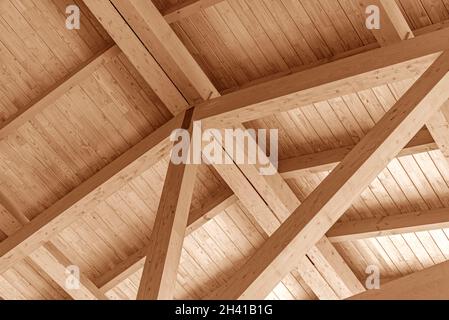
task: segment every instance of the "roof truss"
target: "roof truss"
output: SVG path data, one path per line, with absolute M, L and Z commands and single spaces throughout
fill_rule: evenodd
M 447 79 L 435 71 L 435 65 L 447 68 L 445 64 L 435 59 L 448 47 L 449 29 L 437 30 L 404 42 L 363 53 L 268 82 L 221 97 L 202 72 L 176 37 L 169 42 L 173 47 L 160 46 L 160 42 L 165 33 L 148 33 L 143 45 L 134 33 L 107 1 L 84 0 L 102 23 L 110 25 L 111 35 L 117 43 L 82 66 L 73 74 L 0 128 L 0 138 L 4 137 L 25 122 L 91 73 L 99 66 L 119 53 L 117 44 L 173 113 L 179 115 L 73 191 L 9 238 L 0 244 L 0 272 L 5 271 L 15 262 L 27 256 L 38 257 L 53 251 L 53 246 L 39 248 L 40 242 L 48 240 L 51 234 L 67 227 L 74 219 L 119 188 L 120 184 L 131 179 L 162 158 L 169 151 L 168 134 L 181 125 L 184 113 L 189 103 L 217 96 L 218 98 L 198 104 L 196 119 L 206 120 L 212 125 L 225 125 L 257 118 L 276 112 L 323 100 L 401 79 L 412 78 L 423 73 L 430 64 L 434 63 L 406 95 L 393 109 L 402 110 L 407 98 L 417 107 L 403 112 L 410 112 L 402 121 L 412 123 L 417 132 L 420 128 L 415 115 L 425 102 L 444 103 L 436 97 L 442 81 L 447 84 Z M 440 148 L 447 157 L 447 106 L 438 111 L 438 104 L 432 108 L 441 113 L 431 119 L 427 125 Z M 357 145 L 354 151 L 340 150 L 338 158 L 327 159 L 325 154 L 319 155 L 322 162 L 315 166 L 330 165 L 343 160 L 337 168 L 341 173 L 330 174 L 341 178 L 345 173 L 357 175 L 367 163 L 359 163 L 360 168 L 355 168 L 353 173 L 345 165 L 353 163 L 347 158 L 372 142 Z M 288 196 L 284 198 L 280 195 L 272 197 L 271 191 L 261 199 L 269 204 L 263 210 L 279 212 L 285 210 L 285 219 L 299 203 L 295 196 L 287 191 Z M 257 181 L 261 177 L 252 176 L 250 168 L 239 169 L 245 172 L 243 178 L 251 181 L 251 189 L 261 193 L 267 185 L 274 192 L 280 186 L 285 189 L 286 183 L 278 175 L 271 181 Z M 230 195 L 216 200 L 219 205 L 209 207 L 190 215 L 189 225 L 192 229 L 201 224 L 205 212 L 211 215 L 216 214 L 219 208 L 236 200 L 236 196 Z M 378 149 L 363 161 L 368 162 L 382 150 L 386 155 L 381 156 L 382 160 L 394 157 L 394 150 L 399 151 L 401 143 L 391 142 L 393 138 L 388 137 L 383 141 L 374 141 Z M 184 7 L 165 15 L 165 19 L 170 22 L 170 16 L 178 18 L 219 1 L 193 1 Z M 412 152 L 434 148 L 433 141 L 421 131 L 407 147 Z M 314 249 L 315 260 L 326 259 L 324 252 L 331 250 L 331 243 L 322 237 Z M 181 81 L 194 81 L 193 92 L 185 94 L 189 89 L 187 84 L 183 93 L 187 101 L 171 83 L 172 79 L 178 76 Z M 216 292 L 236 297 L 242 292 L 232 280 L 224 289 Z M 54 264 L 54 269 L 67 264 L 67 260 L 55 253 L 52 259 L 42 260 L 49 265 Z M 127 21 L 137 31 L 140 23 L 152 23 L 161 17 L 154 13 L 151 20 L 142 15 L 136 22 Z M 98 298 L 104 298 L 87 280 L 86 293 Z M 173 53 L 163 71 L 159 65 L 161 55 Z M 379 34 L 380 44 L 391 44 L 389 36 Z M 409 139 L 409 132 L 391 132 L 391 136 L 397 133 L 401 140 Z M 275 232 L 260 251 L 269 246 L 279 232 Z M 384 125 L 390 129 L 392 118 L 389 123 L 384 119 L 373 130 Z M 350 283 L 352 275 L 345 269 L 343 278 Z M 297 215 L 311 199 L 294 211 L 293 216 Z M 284 173 L 301 170 L 284 166 Z M 258 279 L 248 285 L 250 291 L 257 286 Z M 293 219 L 289 218 L 279 229 L 286 228 Z M 345 265 L 335 261 L 335 271 Z M 390 15 L 393 27 L 398 15 Z M 300 80 L 309 76 L 310 85 Z M 404 126 L 403 122 L 395 124 L 398 130 Z M 414 37 L 411 32 L 406 32 L 406 38 Z M 356 185 L 363 185 L 367 179 L 362 180 Z M 393 57 L 388 62 L 381 57 Z M 170 65 L 175 68 L 170 75 Z M 270 234 L 279 226 L 279 219 L 277 224 Z M 323 208 L 330 204 L 322 202 Z M 323 78 L 312 76 L 323 74 Z M 241 195 L 240 200 L 245 201 L 245 197 Z M 438 88 L 429 87 L 433 83 Z M 137 2 L 138 7 L 144 2 Z M 359 86 L 353 83 L 364 83 Z M 335 189 L 336 194 L 342 191 Z M 288 208 L 292 202 L 294 207 Z M 213 297 L 222 295 L 215 293 Z

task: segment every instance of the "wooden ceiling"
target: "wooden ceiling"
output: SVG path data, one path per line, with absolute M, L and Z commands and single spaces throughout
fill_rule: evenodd
M 119 299 L 154 298 L 199 299 L 204 298 L 343 299 L 359 294 L 361 298 L 407 297 L 406 292 L 421 285 L 423 277 L 434 277 L 449 259 L 449 131 L 447 98 L 447 52 L 449 48 L 449 0 L 441 0 L 227 0 L 135 0 L 1 0 L 0 11 L 0 297 L 4 299 Z M 231 124 L 238 127 L 279 129 L 279 175 L 261 177 L 252 165 L 175 166 L 169 162 L 169 133 L 192 117 L 217 125 Z M 363 9 L 368 2 L 377 3 L 388 16 L 388 31 L 398 36 L 401 26 L 406 28 L 406 40 L 366 29 Z M 378 266 L 386 294 L 363 293 L 368 266 Z M 81 10 L 81 29 L 67 30 L 65 8 L 74 2 Z M 80 289 L 66 289 L 66 266 L 77 265 L 81 272 Z M 157 268 L 144 258 L 150 253 L 165 263 L 162 271 Z M 172 234 L 164 239 L 165 218 L 173 225 Z M 164 214 L 172 206 L 177 208 L 172 216 Z M 155 285 L 154 274 L 160 275 L 160 284 Z M 194 105 L 193 115 L 185 110 Z M 253 272 L 254 278 L 240 279 Z

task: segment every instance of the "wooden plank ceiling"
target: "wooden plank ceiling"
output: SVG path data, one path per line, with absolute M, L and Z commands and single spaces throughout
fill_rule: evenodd
M 145 258 L 154 240 L 151 236 L 158 209 L 167 171 L 169 145 L 164 134 L 181 123 L 184 111 L 191 104 L 207 105 L 208 98 L 237 94 L 248 88 L 364 52 L 387 49 L 366 26 L 358 0 L 154 0 L 154 19 L 165 19 L 171 28 L 146 34 L 141 21 L 126 18 L 133 8 L 118 0 L 1 0 L 0 5 L 0 268 L 0 298 L 8 299 L 136 299 Z M 299 107 L 294 105 L 272 115 L 246 122 L 246 128 L 279 128 L 280 174 L 268 181 L 256 176 L 252 167 L 198 166 L 186 232 L 173 297 L 177 299 L 194 299 L 207 297 L 225 284 L 265 242 L 278 226 L 294 211 L 400 99 L 436 57 L 432 56 L 412 64 L 403 78 L 395 73 L 384 78 L 396 80 Z M 449 167 L 435 128 L 429 125 L 429 131 L 424 127 L 354 201 L 337 223 L 275 287 L 265 298 L 270 299 L 340 299 L 358 293 L 366 278 L 365 268 L 374 265 L 380 269 L 381 284 L 449 260 Z M 448 39 L 449 0 L 396 0 L 396 4 L 416 38 L 425 36 Z M 81 290 L 74 292 L 64 287 L 63 268 L 73 264 L 82 271 Z M 82 11 L 80 30 L 65 29 L 65 8 L 74 1 Z M 448 49 L 446 44 L 436 43 L 428 54 Z

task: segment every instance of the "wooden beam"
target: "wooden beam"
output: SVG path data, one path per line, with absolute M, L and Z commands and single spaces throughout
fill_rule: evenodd
M 352 300 L 447 300 L 449 296 L 449 262 L 444 262 L 393 281 L 383 284 L 379 290 L 369 290 L 363 293 L 349 298 Z
M 239 200 L 228 188 L 217 193 L 217 196 L 210 199 L 211 200 L 201 207 L 190 211 L 189 215 L 188 224 L 186 231 L 187 236 L 230 206 Z M 149 248 L 145 246 L 119 264 L 109 271 L 103 274 L 98 278 L 93 280 L 102 292 L 106 292 L 118 285 L 121 282 L 139 270 L 144 266 L 144 259 Z
M 198 109 L 197 120 L 207 120 L 211 126 L 226 126 L 235 121 L 244 122 L 267 116 L 276 112 L 285 111 L 329 99 L 405 79 L 412 79 L 422 74 L 435 59 L 445 50 L 449 49 L 449 29 L 442 29 L 396 44 L 362 53 L 277 79 L 263 83 L 199 104 Z
M 380 10 L 380 29 L 375 29 L 371 30 L 376 39 L 381 46 L 390 45 L 405 40 L 409 39 L 414 37 L 413 33 L 403 15 L 399 7 L 395 1 L 387 0 L 358 0 L 363 13 L 365 13 L 366 8 L 371 5 L 377 6 Z
M 188 101 L 203 100 L 219 96 L 218 91 L 213 85 L 167 23 L 154 5 L 150 1 L 138 0 L 131 2 L 125 2 L 118 0 L 111 0 L 151 53 L 171 78 Z M 268 176 L 261 176 L 256 165 L 235 165 L 231 158 L 230 165 L 215 165 L 214 167 L 227 183 L 260 225 L 269 236 L 287 217 L 300 202 L 279 174 Z M 354 285 L 347 285 L 351 288 L 358 286 L 359 291 L 353 291 L 351 295 L 364 289 L 354 275 Z M 236 125 L 237 129 L 246 130 L 242 125 Z M 335 249 L 331 254 L 338 255 Z M 340 295 L 346 297 L 346 291 Z
M 310 288 L 319 300 L 339 300 L 339 297 L 316 267 L 308 257 L 309 256 L 305 256 L 301 261 L 298 267 L 295 268 L 292 272 L 293 275 L 299 275 Z
M 177 164 L 170 161 L 168 167 L 155 221 L 151 235 L 147 251 L 146 258 L 138 292 L 137 299 L 142 300 L 164 300 L 173 299 L 184 238 L 188 221 L 189 211 L 191 203 L 198 165 L 185 163 Z M 181 129 L 188 130 L 191 135 L 193 127 L 192 116 L 195 109 L 190 109 L 186 111 L 184 120 Z M 190 154 L 185 156 L 186 160 L 190 159 Z
M 278 170 L 284 179 L 293 178 L 305 173 L 315 173 L 327 171 L 331 171 L 333 169 L 343 160 L 346 155 L 350 153 L 354 146 L 347 146 L 349 147 L 344 147 L 291 158 L 280 160 Z M 397 156 L 398 157 L 430 151 L 439 149 L 438 147 L 427 129 L 423 127 L 415 136 Z
M 329 240 L 335 242 L 350 241 L 376 237 L 432 230 L 439 229 L 449 228 L 449 209 L 445 208 L 435 210 L 412 212 L 414 213 L 401 214 L 376 218 L 365 219 L 357 221 L 340 222 L 335 224 L 327 233 Z
M 358 196 L 399 152 L 420 129 L 431 115 L 436 112 L 449 97 L 447 89 L 449 82 L 449 77 L 447 73 L 449 69 L 449 53 L 445 51 L 417 81 L 412 87 L 386 114 L 376 125 L 312 193 L 256 252 L 242 268 L 222 287 L 213 292 L 209 297 L 214 299 L 261 298 L 265 297 L 287 272 L 298 263 L 298 259 L 317 243 L 346 210 L 354 199 Z
M 395 1 L 383 0 L 375 0 L 373 3 L 372 0 L 362 0 L 365 4 L 370 3 L 378 5 L 381 11 L 381 17 L 382 23 L 380 31 L 375 29 L 372 31 L 379 44 L 383 46 L 394 44 L 410 38 L 414 38 L 414 34 L 409 26 L 398 5 Z M 439 148 L 449 162 L 449 122 L 445 115 L 445 114 L 449 108 L 449 101 L 443 105 L 441 109 L 432 116 L 426 124 L 426 125 Z M 397 88 L 397 84 L 392 84 L 393 88 Z
M 79 283 L 79 287 L 75 289 L 66 288 L 65 281 L 67 277 L 66 268 L 74 264 L 70 262 L 68 258 L 50 242 L 46 242 L 43 246 L 39 248 L 30 255 L 30 259 L 38 266 L 70 296 L 74 299 L 81 300 L 105 300 L 106 296 L 99 290 L 97 286 L 82 273 L 80 273 Z M 17 212 L 13 212 L 7 211 L 4 207 L 0 205 L 0 218 L 1 222 L 0 226 L 0 230 L 9 236 L 21 229 L 23 224 L 29 223 L 29 220 L 23 215 Z M 20 216 L 20 221 L 15 217 Z
M 30 254 L 30 258 L 43 270 L 49 275 L 51 279 L 57 283 L 62 288 L 75 300 L 107 300 L 106 296 L 102 293 L 94 283 L 85 276 L 83 272 L 80 272 L 78 282 L 79 280 L 79 286 L 74 288 L 68 288 L 66 284 L 66 280 L 69 275 L 67 272 L 67 267 L 74 265 L 66 256 L 51 243 L 48 242 Z
M 218 92 L 204 73 L 197 71 L 201 69 L 177 36 L 166 22 L 158 10 L 151 1 L 143 0 L 126 1 L 118 0 L 112 0 L 113 4 L 130 26 L 157 62 L 176 85 L 190 104 L 194 104 L 206 100 L 210 98 L 219 96 Z M 199 1 L 194 3 L 200 5 Z
M 131 180 L 149 168 L 169 153 L 171 146 L 169 136 L 173 130 L 179 128 L 183 120 L 183 114 L 180 114 L 158 129 L 101 170 L 90 178 L 81 184 L 18 231 L 0 243 L 0 274 L 8 269 L 21 259 L 25 257 L 38 248 L 44 242 L 67 227 L 85 212 L 91 210 L 120 188 L 125 183 Z
M 176 22 L 207 8 L 225 0 L 188 0 L 188 1 L 180 3 L 174 6 L 163 12 L 163 15 L 167 23 L 172 23 Z
M 0 139 L 3 139 L 38 114 L 54 102 L 61 96 L 69 91 L 70 89 L 79 84 L 101 66 L 108 62 L 120 53 L 120 49 L 115 45 L 113 45 L 108 47 L 84 63 L 69 75 L 44 92 L 42 96 L 34 100 L 25 107 L 21 109 L 14 115 L 4 122 L 0 124 Z
M 161 100 L 174 115 L 176 115 L 186 109 L 188 105 L 186 101 L 176 88 L 168 77 L 129 26 L 120 15 L 109 0 L 83 0 L 86 5 L 119 47 Z
M 300 204 L 300 202 L 289 186 L 278 173 L 270 175 L 261 175 L 259 171 L 259 166 L 253 165 L 242 164 L 237 166 L 247 180 L 248 179 L 249 184 L 239 183 L 240 179 L 236 179 L 235 175 L 231 177 L 223 176 L 231 187 L 236 185 L 240 186 L 235 191 L 240 200 L 248 209 L 252 215 L 268 236 L 272 235 Z M 364 291 L 364 287 L 354 274 L 346 263 L 326 237 L 323 237 L 319 242 L 319 246 L 313 246 L 307 253 L 305 258 L 300 260 L 298 266 L 298 271 L 305 268 L 310 269 L 307 265 L 308 258 L 313 262 L 313 266 L 328 281 L 338 298 L 346 298 L 360 292 Z M 256 207 L 252 206 L 257 198 L 259 203 Z M 311 283 L 312 288 L 317 286 Z M 255 195 L 250 193 L 254 191 Z

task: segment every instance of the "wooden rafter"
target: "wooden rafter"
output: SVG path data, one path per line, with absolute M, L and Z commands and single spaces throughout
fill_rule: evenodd
M 210 201 L 200 208 L 191 210 L 189 214 L 188 224 L 186 230 L 186 235 L 188 235 L 221 212 L 230 206 L 238 200 L 236 196 L 229 190 L 225 189 L 218 192 L 216 196 L 210 199 Z M 140 269 L 144 266 L 144 259 L 148 251 L 148 247 L 144 247 L 116 266 L 108 272 L 104 273 L 100 278 L 93 280 L 102 292 L 106 292 L 114 287 Z
M 32 102 L 27 106 L 20 110 L 6 121 L 0 124 L 0 139 L 2 139 L 14 132 L 21 126 L 38 114 L 54 102 L 61 96 L 69 91 L 73 87 L 79 84 L 86 78 L 92 74 L 95 70 L 109 61 L 120 53 L 120 49 L 116 45 L 112 45 L 99 53 L 76 69 L 74 72 L 60 81 L 51 88 L 46 91 L 42 96 Z
M 188 105 L 183 97 L 160 67 L 133 31 L 122 18 L 109 0 L 83 0 L 86 5 L 98 20 L 108 32 L 117 45 L 123 52 L 141 75 L 171 112 L 176 115 L 186 109 Z
M 199 99 L 206 100 L 211 97 L 218 97 L 219 93 L 181 42 L 154 5 L 147 1 L 124 2 L 117 0 L 112 0 L 114 4 L 145 45 L 184 95 L 189 102 Z M 232 165 L 214 165 L 215 168 L 228 184 L 262 228 L 269 236 L 280 225 L 300 202 L 279 174 L 262 177 L 254 165 Z M 348 291 L 339 293 L 342 298 L 362 291 L 363 287 L 354 275 L 351 282 L 347 284 Z M 347 268 L 348 272 L 351 272 L 342 259 L 334 262 L 343 264 L 341 268 Z M 334 248 L 332 255 L 339 255 Z M 338 273 L 334 273 L 334 277 L 338 277 Z M 241 129 L 246 129 L 242 126 L 237 127 Z M 233 163 L 233 158 L 228 162 Z
M 123 184 L 139 175 L 167 155 L 171 147 L 169 136 L 173 130 L 179 128 L 182 123 L 183 117 L 182 113 L 151 134 L 101 170 L 69 193 L 22 228 L 0 243 L 0 273 L 5 271 L 39 247 L 41 243 L 47 241 L 55 234 L 60 232 L 71 224 L 83 213 L 94 208 L 108 197 L 120 189 Z
M 373 1 L 369 0 L 360 0 L 363 6 L 371 4 L 377 5 L 380 9 L 381 21 L 381 27 L 379 30 L 375 29 L 372 30 L 373 34 L 381 46 L 386 46 L 402 42 L 401 41 L 416 37 L 415 36 L 402 13 L 398 5 L 395 1 L 381 0 L 377 0 Z M 449 161 L 449 122 L 447 116 L 449 109 L 449 100 L 441 109 L 430 118 L 426 125 L 430 132 L 438 147 Z M 391 85 L 396 88 L 396 83 Z
M 45 211 L 40 218 L 33 221 L 34 229 L 28 226 L 20 234 L 14 235 L 9 239 L 0 245 L 0 271 L 4 270 L 6 262 L 13 257 L 6 258 L 7 253 L 20 259 L 26 256 L 32 249 L 21 254 L 14 244 L 19 244 L 23 239 L 27 244 L 31 239 L 25 240 L 24 239 L 32 237 L 37 231 L 42 230 L 41 237 L 48 240 L 49 234 L 45 232 L 52 229 L 44 224 L 49 221 L 58 216 L 66 211 L 61 205 L 71 199 L 70 203 L 81 211 L 87 211 L 90 200 L 96 198 L 96 194 L 90 195 L 91 190 L 87 182 L 92 181 L 97 181 L 98 187 L 104 184 L 109 180 L 106 173 L 111 171 L 112 166 L 109 166 L 81 185 L 60 201 Z M 127 164 L 120 165 L 116 168 L 117 172 L 125 169 L 126 165 L 131 164 L 130 171 L 133 172 L 132 168 L 140 168 L 139 156 L 144 154 L 153 146 L 151 156 L 142 158 L 151 161 L 141 169 L 150 167 L 152 163 L 159 161 L 170 148 L 168 141 L 168 134 L 175 125 L 176 119 L 172 120 L 154 133 L 145 138 L 139 145 L 127 151 L 120 158 L 122 162 L 126 159 Z M 428 30 L 422 31 L 423 35 L 416 39 L 424 36 L 437 39 L 445 36 L 447 32 L 446 25 L 443 25 L 435 29 L 432 27 L 429 33 Z M 122 179 L 114 179 L 113 183 L 109 183 L 104 187 L 112 193 L 119 188 L 120 182 L 124 183 L 127 179 L 123 173 Z M 69 217 L 73 215 L 67 215 L 69 220 L 65 220 L 66 215 L 60 215 L 61 226 L 69 226 L 73 220 Z M 411 77 L 421 72 L 425 64 L 420 69 L 408 75 Z M 154 139 L 159 140 L 160 144 L 151 144 Z M 431 45 L 445 42 L 436 40 Z M 374 61 L 376 58 L 369 52 L 364 55 L 372 56 Z M 245 91 L 235 93 L 238 95 L 245 95 Z M 288 78 L 281 78 L 282 82 L 288 82 Z M 385 79 L 389 77 L 385 75 L 379 78 Z M 436 50 L 431 48 L 427 53 Z M 50 212 L 52 212 L 52 217 L 48 217 Z M 423 43 L 420 47 L 427 47 Z M 113 163 L 119 164 L 118 161 Z M 403 59 L 407 60 L 407 56 Z M 389 78 L 387 82 L 393 78 Z M 40 219 L 41 223 L 37 223 Z M 395 64 L 395 61 L 390 62 Z M 132 173 L 131 176 L 136 176 Z M 17 254 L 12 253 L 17 251 Z M 382 63 L 387 64 L 387 62 Z
M 170 161 L 168 167 L 155 221 L 147 250 L 146 259 L 138 292 L 137 298 L 141 300 L 173 299 L 176 285 L 178 270 L 186 229 L 188 223 L 189 211 L 191 203 L 196 175 L 197 165 L 184 163 L 176 164 Z M 190 109 L 185 112 L 184 120 L 180 129 L 188 130 L 191 134 L 193 129 L 192 116 L 194 109 Z M 191 155 L 185 155 L 187 161 Z
M 442 53 L 428 70 L 424 73 L 412 87 L 386 114 L 376 125 L 315 190 L 293 213 L 234 276 L 222 287 L 211 294 L 210 298 L 232 299 L 241 298 L 262 298 L 271 291 L 286 272 L 296 264 L 298 259 L 318 241 L 346 210 L 354 199 L 361 193 L 420 129 L 431 115 L 439 110 L 441 106 L 449 97 L 449 93 L 446 88 L 449 84 L 449 52 Z
M 50 242 L 47 242 L 42 246 L 30 254 L 30 258 L 37 265 L 71 297 L 78 300 L 87 300 L 106 299 L 105 295 L 100 291 L 96 285 L 81 272 L 80 273 L 79 284 L 78 288 L 71 289 L 66 287 L 66 283 L 65 282 L 67 278 L 66 267 L 74 265 L 57 247 Z M 27 218 L 19 213 L 8 211 L 0 205 L 0 217 L 2 222 L 0 226 L 0 230 L 9 236 L 13 234 L 21 228 L 23 224 L 29 223 Z M 20 221 L 15 217 L 20 217 Z
M 335 168 L 342 159 L 352 150 L 354 146 L 344 147 L 295 157 L 282 160 L 279 161 L 279 173 L 285 178 L 294 178 L 304 173 L 313 173 L 329 171 Z M 427 129 L 421 129 L 415 136 L 397 156 L 400 157 L 425 152 L 439 149 Z
M 378 43 L 382 46 L 390 45 L 401 41 L 409 39 L 414 37 L 413 33 L 403 15 L 399 7 L 395 1 L 383 0 L 358 0 L 364 15 L 366 8 L 371 5 L 374 5 L 378 7 L 380 11 L 380 29 L 373 29 L 372 32 Z
M 326 235 L 331 242 L 336 242 L 349 241 L 374 237 L 406 233 L 411 232 L 427 231 L 449 227 L 448 209 L 437 209 L 435 210 L 423 211 L 384 217 L 337 223 L 328 231 Z M 143 267 L 143 259 L 148 247 L 144 247 L 107 272 L 93 282 L 105 293 L 133 274 Z M 224 190 L 219 193 L 202 207 L 191 211 L 189 215 L 189 224 L 186 234 L 186 236 L 224 210 L 237 202 L 238 198 L 229 190 Z M 312 250 L 307 253 L 311 256 Z
M 244 122 L 267 116 L 280 111 L 285 111 L 348 94 L 405 79 L 412 79 L 422 74 L 443 51 L 449 49 L 449 29 L 442 29 L 396 44 L 362 53 L 277 79 L 259 84 L 203 103 L 198 106 L 197 120 L 207 120 L 211 126 L 225 126 L 236 121 Z
M 384 236 L 407 233 L 449 228 L 449 209 L 445 208 L 426 211 L 421 211 L 378 218 L 373 218 L 356 221 L 340 222 L 335 224 L 326 234 L 332 242 L 350 241 L 374 237 Z
M 142 0 L 130 1 L 112 0 L 113 4 L 122 15 L 133 30 L 170 79 L 174 82 L 187 101 L 190 105 L 219 96 L 218 92 L 207 77 L 203 72 L 197 72 L 198 66 L 196 62 L 171 28 L 166 22 L 152 2 Z
M 80 197 L 77 202 L 73 202 L 79 204 L 82 206 L 84 205 L 83 197 L 88 195 L 82 192 L 81 193 L 79 196 Z M 42 226 L 42 229 L 51 230 L 51 227 L 47 229 L 41 225 L 39 226 L 35 225 L 35 227 L 37 226 L 40 231 Z M 60 225 L 66 225 L 70 224 L 70 222 L 63 219 L 65 221 Z M 29 228 L 28 231 L 29 232 L 33 233 L 34 232 L 38 232 L 35 230 L 33 230 Z M 14 249 L 9 248 L 7 251 L 3 251 L 4 254 L 4 252 L 8 252 L 11 250 L 16 250 Z M 49 235 L 47 234 L 46 234 L 41 237 L 44 239 Z M 3 261 L 5 260 L 0 260 L 0 265 Z M 61 214 L 65 212 L 64 210 L 61 211 Z M 131 153 L 126 156 L 131 156 L 132 159 Z M 25 236 L 25 239 L 26 237 L 28 242 L 28 236 Z M 43 106 L 46 104 L 45 103 L 41 105 Z M 162 157 L 161 155 L 158 156 Z M 420 72 L 415 72 L 418 73 Z M 3 254 L 2 257 L 4 256 Z

